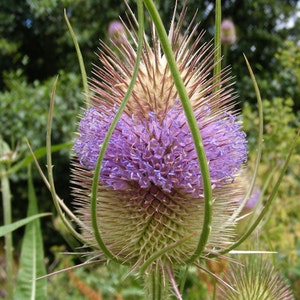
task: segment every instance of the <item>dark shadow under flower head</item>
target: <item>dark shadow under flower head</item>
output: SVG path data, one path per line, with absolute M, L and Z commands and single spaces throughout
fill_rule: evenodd
M 138 75 L 133 92 L 112 136 L 105 154 L 100 176 L 97 210 L 101 235 L 108 249 L 120 259 L 131 264 L 140 265 L 155 253 L 175 243 L 176 246 L 157 259 L 160 265 L 169 264 L 183 264 L 194 252 L 202 231 L 204 208 L 202 179 L 191 134 L 165 57 L 153 29 L 151 45 L 146 40 Z M 215 78 L 211 76 L 214 64 L 213 57 L 214 51 L 210 44 L 200 44 L 201 34 L 192 41 L 198 25 L 188 34 L 180 35 L 181 27 L 186 14 L 184 10 L 177 25 L 172 21 L 169 38 L 200 129 L 209 165 L 214 194 L 212 222 L 211 232 L 205 252 L 209 252 L 213 247 L 221 248 L 230 242 L 234 222 L 230 219 L 243 192 L 239 188 L 239 181 L 233 180 L 246 160 L 247 152 L 247 142 L 236 115 L 232 110 L 235 98 L 230 84 L 225 85 L 230 79 L 225 71 L 217 75 L 222 77 L 221 88 L 216 90 Z M 118 107 L 122 101 L 131 78 L 136 55 L 132 44 L 136 45 L 135 34 L 128 31 L 128 35 L 133 39 L 120 44 L 117 55 L 103 43 L 99 58 L 101 67 L 94 67 L 94 77 L 90 81 L 92 104 L 82 115 L 74 148 L 78 162 L 74 163 L 73 175 L 74 191 L 78 213 L 89 230 L 83 229 L 83 234 L 90 244 L 97 246 L 92 231 L 90 205 L 90 196 L 93 172 L 103 140 Z

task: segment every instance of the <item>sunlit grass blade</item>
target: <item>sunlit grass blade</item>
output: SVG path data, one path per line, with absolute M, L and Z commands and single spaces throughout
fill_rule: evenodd
M 37 299 L 42 300 L 47 299 L 46 290 L 46 286 L 47 282 L 46 279 L 38 281 L 35 279 L 46 274 L 46 270 L 44 262 L 44 254 L 43 243 L 40 220 L 36 219 L 26 225 L 25 234 L 23 240 L 20 261 L 20 266 L 17 279 L 16 289 L 14 295 L 14 299 L 28 299 L 32 300 Z M 27 217 L 38 215 L 37 200 L 32 180 L 31 172 L 29 166 L 28 177 L 28 197 L 29 203 Z

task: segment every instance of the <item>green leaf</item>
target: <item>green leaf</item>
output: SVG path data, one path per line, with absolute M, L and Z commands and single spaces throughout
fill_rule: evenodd
M 25 233 L 22 246 L 20 261 L 20 267 L 17 278 L 16 290 L 14 296 L 14 300 L 33 300 L 37 299 L 42 300 L 46 299 L 46 287 L 47 279 L 42 279 L 37 281 L 37 278 L 46 275 L 46 271 L 44 263 L 44 254 L 40 222 L 40 219 L 36 219 L 26 225 Z M 31 176 L 30 168 L 29 166 L 28 179 L 28 199 L 29 197 L 28 217 L 36 215 L 38 211 L 37 206 L 37 200 Z
M 39 214 L 29 217 L 23 219 L 7 225 L 3 226 L 0 227 L 0 237 L 2 237 L 7 234 L 14 231 L 15 230 L 39 218 L 51 215 L 51 213 L 42 213 L 40 214 Z

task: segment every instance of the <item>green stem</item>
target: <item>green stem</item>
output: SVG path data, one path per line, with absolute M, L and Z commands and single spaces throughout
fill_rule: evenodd
M 165 300 L 169 299 L 168 294 L 169 284 L 167 279 L 166 281 L 163 276 L 162 271 L 161 269 L 156 268 L 152 270 L 151 270 L 150 274 L 147 274 L 145 280 L 145 285 L 146 289 L 145 294 L 147 298 L 145 299 L 150 300 Z
M 191 263 L 200 256 L 207 242 L 209 235 L 211 226 L 212 214 L 212 193 L 209 170 L 205 152 L 202 140 L 194 113 L 183 81 L 180 74 L 167 34 L 159 14 L 152 0 L 144 0 L 145 5 L 155 25 L 159 39 L 169 65 L 170 70 L 182 104 L 192 136 L 199 163 L 202 176 L 202 181 L 204 189 L 205 205 L 205 210 L 202 233 L 195 251 L 188 260 L 187 263 Z
M 187 278 L 189 270 L 189 266 L 188 265 L 184 267 L 184 270 L 182 270 L 180 278 L 181 278 L 180 281 L 179 290 L 181 294 L 183 294 L 184 288 Z
M 5 172 L 7 171 L 3 163 L 0 163 L 1 184 L 2 198 L 3 203 L 4 221 L 4 225 L 12 224 L 11 196 L 10 186 L 9 183 L 9 179 Z M 12 299 L 13 293 L 14 284 L 13 273 L 13 250 L 12 233 L 7 233 L 5 236 L 5 251 L 6 267 L 7 285 L 6 283 L 7 293 L 7 299 Z
M 214 51 L 215 49 L 214 58 L 214 62 L 215 64 L 213 74 L 215 79 L 216 87 L 214 91 L 215 92 L 219 90 L 221 86 L 221 36 L 221 32 L 220 34 L 221 28 L 221 0 L 216 0 L 215 7 L 215 26 L 214 47 Z
M 227 65 L 227 61 L 228 55 L 229 46 L 228 45 L 224 45 L 223 48 L 223 56 L 222 65 L 224 69 Z
M 52 151 L 51 153 L 52 144 L 51 140 L 52 128 L 55 94 L 57 84 L 58 76 L 54 83 L 52 90 L 51 98 L 48 117 L 47 123 L 46 144 L 46 150 L 47 168 L 47 172 L 49 180 L 49 184 L 47 185 L 47 180 L 43 179 L 48 187 L 49 187 L 55 207 L 59 215 L 66 226 L 70 231 L 78 240 L 83 242 L 83 238 L 73 227 L 66 217 L 61 207 L 63 204 L 59 198 L 56 193 L 52 168 Z M 79 224 L 81 223 L 76 217 L 71 213 L 70 217 L 74 220 Z M 40 173 L 43 177 L 41 170 L 39 169 L 39 165 L 36 159 L 33 154 L 34 161 L 38 167 Z M 32 151 L 31 152 L 33 155 Z M 65 211 L 66 213 L 66 208 Z

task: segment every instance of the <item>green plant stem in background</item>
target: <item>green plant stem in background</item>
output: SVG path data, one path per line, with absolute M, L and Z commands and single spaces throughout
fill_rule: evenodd
M 4 226 L 12 223 L 11 194 L 9 180 L 9 178 L 6 172 L 5 162 L 0 161 L 1 190 L 2 194 Z M 5 249 L 6 271 L 6 279 L 7 299 L 12 299 L 13 293 L 14 284 L 13 271 L 13 252 L 12 233 L 10 232 L 5 235 Z M 10 150 L 8 148 L 0 136 L 0 158 L 4 156 L 6 150 Z
M 221 63 L 222 65 L 221 58 L 221 0 L 216 0 L 215 5 L 215 25 L 214 46 L 214 64 L 215 64 L 213 73 L 215 80 L 214 82 L 216 86 L 214 90 L 215 92 L 219 90 L 221 86 L 220 81 L 221 83 Z
M 187 92 L 176 63 L 172 49 L 165 29 L 159 14 L 152 0 L 143 0 L 154 23 L 164 52 L 169 65 L 170 70 L 182 104 L 193 139 L 199 162 L 199 166 L 201 171 L 204 190 L 205 204 L 205 211 L 203 223 L 203 227 L 199 242 L 195 251 L 188 260 L 187 263 L 191 263 L 200 256 L 207 242 L 209 236 L 212 217 L 212 193 L 209 170 L 205 152 L 201 136 Z
M 164 282 L 161 270 L 155 269 L 151 271 L 151 272 L 148 276 L 147 284 L 146 289 L 146 294 L 147 300 L 159 300 L 168 299 L 168 290 L 169 286 L 168 282 Z
M 49 184 L 45 178 L 44 181 L 49 187 L 53 200 L 56 210 L 66 226 L 70 231 L 78 240 L 83 242 L 81 235 L 73 228 L 71 223 L 67 219 L 63 212 L 61 207 L 63 203 L 58 197 L 56 193 L 52 169 L 52 158 L 51 153 L 52 155 L 51 133 L 53 116 L 54 104 L 54 99 L 58 77 L 58 75 L 54 83 L 52 91 L 50 104 L 47 124 L 46 145 L 47 169 L 48 172 Z M 64 209 L 65 212 L 68 212 L 68 214 L 77 224 L 81 224 L 77 217 L 71 213 L 68 209 Z M 40 169 L 39 165 L 30 147 L 29 147 L 34 159 L 37 166 L 43 179 L 44 176 Z
M 5 248 L 6 270 L 6 283 L 8 299 L 11 299 L 13 292 L 13 281 L 14 283 L 13 274 L 13 250 L 12 237 L 12 233 L 7 233 L 5 236 Z M 0 167 L 0 172 L 5 175 L 1 176 L 1 187 L 3 204 L 4 220 L 4 225 L 11 224 L 12 220 L 11 213 L 11 195 L 9 182 L 9 178 L 4 174 L 4 173 L 6 170 L 2 163 Z
M 87 107 L 89 105 L 88 88 L 87 76 L 83 59 L 82 55 L 76 36 L 74 32 L 67 16 L 66 10 L 64 10 L 64 17 L 71 35 L 76 51 L 79 64 L 82 78 L 83 88 L 86 99 L 86 103 Z
M 223 48 L 223 55 L 222 64 L 223 68 L 227 66 L 227 60 L 229 47 L 228 45 L 224 45 Z

